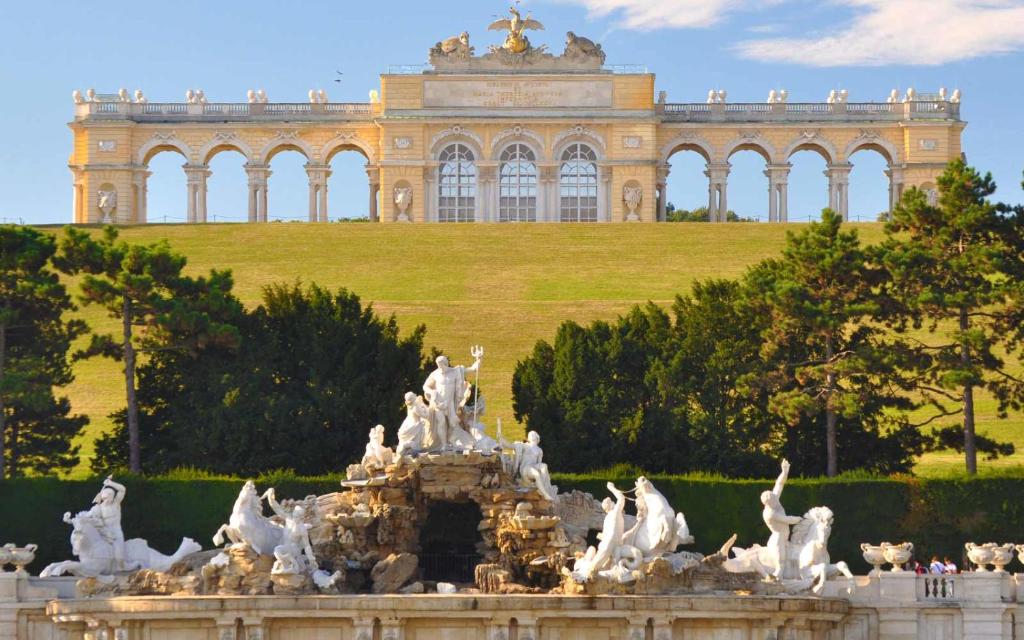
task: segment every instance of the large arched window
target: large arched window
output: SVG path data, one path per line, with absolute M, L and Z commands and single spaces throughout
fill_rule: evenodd
M 536 222 L 537 186 L 537 171 L 535 155 L 531 149 L 523 144 L 516 143 L 509 146 L 502 153 L 500 158 L 499 199 L 499 222 Z
M 560 195 L 560 221 L 565 222 L 596 222 L 598 218 L 598 183 L 596 154 L 589 146 L 579 143 L 573 143 L 562 153 L 559 179 Z
M 438 222 L 473 222 L 475 218 L 476 167 L 473 153 L 465 144 L 457 143 L 445 148 L 440 155 L 438 191 Z

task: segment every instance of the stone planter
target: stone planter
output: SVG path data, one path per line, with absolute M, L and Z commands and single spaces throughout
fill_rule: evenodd
M 1005 566 L 1009 564 L 1013 561 L 1014 553 L 1014 545 L 1009 543 L 999 546 L 992 547 L 993 554 L 992 563 L 994 566 L 994 572 L 999 573 L 1005 573 Z
M 997 545 L 990 543 L 983 545 L 978 545 L 972 542 L 969 542 L 964 545 L 969 559 L 976 567 L 975 572 L 988 572 L 987 565 L 992 564 L 994 553 L 993 549 Z
M 0 548 L 0 573 L 4 573 L 6 565 L 11 563 L 13 559 L 13 551 L 15 548 L 15 544 L 8 543 Z
M 887 562 L 884 552 L 884 548 L 880 545 L 871 545 L 868 543 L 862 543 L 860 546 L 864 560 L 873 567 L 868 576 L 879 576 L 881 573 L 881 566 Z
M 903 572 L 903 565 L 910 561 L 912 557 L 914 547 L 912 543 L 906 542 L 897 545 L 885 542 L 881 544 L 885 560 L 893 565 L 891 572 Z
M 35 544 L 29 544 L 21 548 L 10 546 L 11 558 L 10 563 L 15 565 L 16 569 L 15 573 L 22 576 L 27 575 L 24 567 L 31 563 L 35 558 L 35 552 L 39 547 Z

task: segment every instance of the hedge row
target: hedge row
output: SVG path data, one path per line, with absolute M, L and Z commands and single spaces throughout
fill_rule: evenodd
M 919 560 L 938 553 L 961 561 L 964 542 L 1024 542 L 1024 478 L 932 479 L 896 478 L 888 479 L 789 480 L 782 500 L 790 514 L 798 514 L 817 504 L 831 507 L 836 516 L 830 547 L 833 559 L 846 559 L 858 574 L 866 571 L 859 549 L 860 542 L 914 541 Z M 123 479 L 128 491 L 123 514 L 123 527 L 127 537 L 143 537 L 165 554 L 173 551 L 184 535 L 210 548 L 211 536 L 228 517 L 242 481 L 235 479 L 139 479 Z M 711 553 L 734 532 L 740 535 L 737 544 L 744 547 L 767 538 L 761 519 L 760 493 L 771 486 L 771 481 L 742 480 L 654 475 L 649 477 L 676 508 L 682 510 L 697 541 L 694 549 Z M 0 543 L 37 543 L 40 548 L 33 569 L 37 571 L 50 562 L 70 558 L 69 527 L 60 520 L 64 512 L 87 509 L 99 488 L 99 481 L 67 481 L 45 478 L 0 481 Z M 338 478 L 300 478 L 278 476 L 258 482 L 261 491 L 272 483 L 282 499 L 338 491 Z M 605 484 L 610 478 L 623 489 L 632 483 L 633 477 L 559 475 L 553 479 L 562 492 L 577 488 L 601 497 L 607 494 Z

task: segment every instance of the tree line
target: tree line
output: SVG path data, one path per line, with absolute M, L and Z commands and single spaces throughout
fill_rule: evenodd
M 1024 343 L 1024 208 L 990 203 L 994 182 L 958 160 L 938 180 L 940 199 L 933 207 L 919 190 L 909 189 L 887 224 L 884 243 L 867 247 L 831 210 L 799 233 L 790 233 L 783 254 L 751 267 L 741 279 L 698 282 L 667 311 L 652 304 L 637 306 L 615 322 L 563 323 L 551 344 L 542 340 L 517 367 L 513 382 L 515 417 L 543 435 L 548 462 L 561 471 L 588 471 L 626 462 L 654 472 L 712 471 L 735 476 L 769 475 L 782 455 L 804 476 L 862 469 L 884 473 L 908 471 L 919 454 L 940 447 L 963 450 L 969 472 L 975 472 L 977 453 L 1008 456 L 1014 448 L 975 433 L 974 392 L 983 388 L 997 400 L 1000 415 L 1022 408 L 1024 381 L 1012 365 Z M 400 421 L 403 392 L 420 384 L 437 352 L 424 355 L 425 327 L 401 337 L 395 317 L 380 318 L 353 293 L 295 282 L 265 287 L 260 305 L 247 310 L 234 294 L 231 272 L 214 270 L 203 276 L 185 276 L 186 260 L 165 243 L 129 244 L 110 226 L 97 236 L 68 227 L 59 239 L 30 227 L 0 226 L 0 478 L 71 471 L 81 461 L 74 439 L 88 423 L 58 391 L 73 380 L 72 363 L 80 358 L 109 357 L 122 363 L 125 408 L 113 415 L 116 428 L 98 439 L 92 469 L 157 473 L 184 466 L 243 476 L 280 468 L 312 474 L 336 471 L 360 452 L 369 425 Z M 115 334 L 101 336 L 73 317 L 78 305 L 99 305 L 121 326 Z M 61 274 L 78 279 L 77 301 L 61 281 Z
M 780 457 L 789 458 L 799 474 L 836 476 L 840 471 L 860 469 L 881 473 L 909 472 L 916 457 L 931 449 L 950 448 L 964 452 L 967 473 L 976 473 L 978 451 L 990 457 L 1013 454 L 1015 448 L 976 433 L 974 393 L 983 388 L 997 400 L 999 417 L 1022 407 L 1024 383 L 1013 361 L 1021 359 L 1024 334 L 1024 207 L 991 203 L 995 183 L 961 161 L 954 161 L 938 180 L 939 200 L 934 206 L 919 189 L 909 189 L 885 226 L 884 242 L 868 247 L 830 209 L 800 232 L 789 232 L 783 254 L 750 267 L 741 279 L 698 282 L 667 311 L 653 304 L 637 306 L 614 322 L 563 323 L 551 343 L 539 340 L 530 356 L 518 363 L 512 383 L 516 418 L 543 435 L 547 459 L 554 469 L 581 472 L 626 463 L 651 471 L 673 472 L 710 471 L 732 476 L 769 476 Z

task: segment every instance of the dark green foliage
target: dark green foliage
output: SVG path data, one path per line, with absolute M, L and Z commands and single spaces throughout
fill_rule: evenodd
M 159 472 L 191 464 L 216 473 L 254 474 L 271 469 L 290 469 L 303 474 L 337 472 L 361 456 L 369 428 L 378 423 L 398 424 L 404 415 L 403 394 L 421 385 L 428 362 L 422 355 L 423 327 L 419 327 L 406 337 L 400 337 L 395 317 L 380 319 L 353 294 L 343 290 L 333 293 L 316 286 L 274 285 L 264 290 L 263 305 L 249 313 L 236 304 L 215 304 L 209 315 L 216 323 L 237 327 L 240 335 L 237 347 L 209 346 L 199 358 L 178 350 L 155 351 L 139 371 L 140 426 L 143 434 L 143 458 L 148 472 Z M 94 470 L 104 471 L 125 465 L 125 419 L 118 416 L 119 429 L 98 441 Z
M 962 418 L 962 443 L 968 474 L 977 472 L 974 406 L 974 388 L 986 388 L 999 401 L 999 413 L 1004 417 L 1008 408 L 1019 408 L 1024 400 L 1024 382 L 1007 371 L 1001 351 L 1012 353 L 1021 348 L 1021 288 L 1024 281 L 1020 215 L 1009 215 L 1010 207 L 993 205 L 988 199 L 996 187 L 989 173 L 983 176 L 959 159 L 951 163 L 938 181 L 939 195 L 937 206 L 929 205 L 925 194 L 915 188 L 906 193 L 886 227 L 887 238 L 876 254 L 892 275 L 892 295 L 903 303 L 901 322 L 929 329 L 929 339 L 917 349 L 928 362 L 918 388 L 936 409 L 936 418 L 960 414 Z
M 666 222 L 709 222 L 710 218 L 707 207 L 700 207 L 690 211 L 683 209 L 676 209 L 672 203 L 667 203 L 666 208 Z M 734 211 L 730 210 L 727 213 L 727 222 L 755 222 L 756 220 L 752 218 L 739 217 Z
M 76 309 L 51 264 L 57 245 L 52 237 L 29 227 L 0 225 L 0 478 L 21 476 L 27 473 L 44 474 L 71 470 L 78 462 L 78 448 L 71 443 L 89 421 L 85 416 L 72 415 L 68 399 L 54 395 L 54 388 L 70 384 L 74 377 L 67 357 L 72 341 L 88 330 L 82 321 L 64 319 L 64 314 Z

